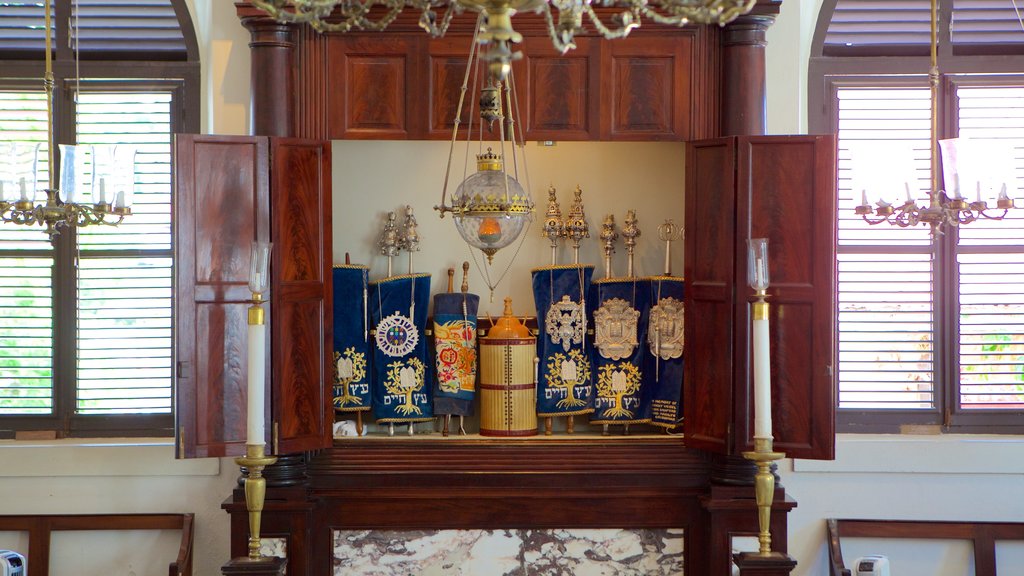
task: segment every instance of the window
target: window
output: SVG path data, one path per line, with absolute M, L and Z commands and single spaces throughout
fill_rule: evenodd
M 0 223 L 0 435 L 23 430 L 54 430 L 61 436 L 164 435 L 172 434 L 172 284 L 171 159 L 172 133 L 197 131 L 198 62 L 190 24 L 179 25 L 178 13 L 189 19 L 178 0 L 149 0 L 119 3 L 116 11 L 91 0 L 80 0 L 79 19 L 84 23 L 80 51 L 64 53 L 59 37 L 55 42 L 54 130 L 57 143 L 132 145 L 135 150 L 135 180 L 131 216 L 117 227 L 97 226 L 63 230 L 52 242 L 40 228 Z M 40 143 L 39 189 L 45 187 L 50 167 L 46 165 L 47 115 L 41 77 L 42 48 L 30 30 L 22 35 L 7 34 L 0 51 L 0 140 L 32 141 Z M 16 3 L 11 19 L 0 14 L 0 28 L 18 29 L 36 16 L 42 21 L 42 6 Z M 74 13 L 68 2 L 55 2 L 55 17 L 64 9 Z M 144 31 L 132 27 L 145 22 Z M 84 35 L 87 21 L 92 34 Z
M 1007 49 L 1024 44 L 1024 29 L 1013 14 L 991 6 L 985 18 L 977 19 L 978 2 L 940 0 L 940 26 L 950 26 L 951 43 L 940 44 L 939 138 L 965 138 L 989 143 L 1001 156 L 988 158 L 988 181 L 1003 181 L 1019 207 L 1001 221 L 983 219 L 933 236 L 927 227 L 900 228 L 886 223 L 871 226 L 853 212 L 865 195 L 871 204 L 881 199 L 899 205 L 907 194 L 926 206 L 931 185 L 931 99 L 927 76 L 929 37 L 919 31 L 928 27 L 928 2 L 899 2 L 883 0 L 826 0 L 820 16 L 810 69 L 810 109 L 822 112 L 811 117 L 812 131 L 837 132 L 839 150 L 838 191 L 838 431 L 893 431 L 912 424 L 936 425 L 953 432 L 1019 432 L 1024 429 L 1024 208 L 1024 56 L 1006 56 Z M 939 186 L 952 193 L 957 183 L 942 177 Z M 998 188 L 980 192 L 994 206 Z M 969 200 L 975 200 L 976 189 L 960 191 Z

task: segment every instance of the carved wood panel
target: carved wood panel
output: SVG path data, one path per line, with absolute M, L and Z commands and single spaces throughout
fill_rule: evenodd
M 269 235 L 269 215 L 266 142 L 247 137 L 177 135 L 175 143 L 175 234 L 176 290 L 175 341 L 177 418 L 176 427 L 179 454 L 194 457 L 237 455 L 244 453 L 245 429 L 246 335 L 244 310 L 251 295 L 247 287 L 251 243 L 260 231 Z
M 426 51 L 427 91 L 428 98 L 419 100 L 422 112 L 426 115 L 426 138 L 446 140 L 451 138 L 461 93 L 461 88 L 465 78 L 471 38 L 452 36 L 428 42 Z M 480 110 L 478 105 L 472 102 L 479 95 L 468 92 L 463 100 L 460 122 L 463 130 L 470 119 L 470 109 Z M 480 119 L 476 117 L 472 119 L 475 126 Z
M 726 452 L 729 427 L 732 418 L 732 324 L 734 285 L 732 260 L 734 236 L 733 215 L 736 193 L 733 173 L 735 146 L 731 138 L 692 143 L 687 146 L 685 200 L 686 212 L 685 271 L 686 285 L 684 295 L 686 318 L 684 329 L 685 336 L 684 391 L 685 430 L 688 446 L 718 452 Z
M 675 36 L 660 38 L 635 38 L 628 42 L 606 42 L 603 46 L 603 60 L 607 72 L 602 80 L 602 116 L 605 123 L 602 127 L 602 138 L 614 140 L 670 140 L 686 138 L 689 133 L 689 115 L 692 103 L 690 89 L 692 46 L 692 36 Z
M 751 237 L 765 237 L 769 239 L 771 351 L 773 415 L 776 449 L 786 452 L 789 457 L 832 459 L 834 444 L 835 381 L 832 375 L 835 357 L 835 190 L 835 140 L 829 136 L 806 136 L 802 137 L 763 137 L 739 141 L 740 181 L 751 183 L 737 205 L 739 229 L 749 228 Z M 737 268 L 746 266 L 745 247 L 737 246 Z M 753 421 L 752 405 L 745 410 L 747 423 Z M 737 317 L 750 317 L 737 311 Z
M 687 146 L 686 309 L 685 421 L 688 445 L 731 455 L 752 449 L 753 393 L 749 362 L 751 353 L 750 304 L 755 299 L 746 281 L 746 239 L 766 236 L 769 240 L 772 413 L 775 448 L 791 457 L 832 459 L 834 440 L 835 383 L 832 375 L 835 355 L 834 308 L 835 278 L 835 142 L 831 136 L 755 136 L 696 142 Z
M 272 177 L 272 237 L 275 243 L 272 282 L 272 339 L 274 347 L 273 380 L 273 419 L 277 426 L 276 449 L 280 454 L 310 450 L 329 445 L 333 423 L 331 367 L 332 326 L 325 314 L 325 305 L 331 293 L 330 274 L 331 259 L 330 144 L 325 142 L 275 138 L 271 141 L 273 162 Z
M 600 90 L 600 41 L 583 37 L 576 40 L 577 48 L 563 55 L 553 48 L 548 38 L 526 38 L 522 45 L 524 56 L 522 63 L 516 70 L 516 79 L 527 140 L 589 140 L 599 138 Z
M 339 36 L 330 38 L 328 65 L 330 119 L 330 136 L 335 139 L 375 138 L 380 139 L 404 139 L 410 137 L 411 103 L 416 96 L 414 75 L 417 68 L 413 39 L 390 36 L 374 39 L 361 37 Z
M 324 314 L 324 300 L 330 292 L 330 144 L 326 142 L 278 138 L 177 135 L 175 164 L 176 284 L 178 309 L 176 314 L 177 406 L 179 454 L 189 457 L 239 455 L 245 452 L 247 380 L 247 309 L 252 296 L 248 288 L 251 243 L 258 239 L 273 241 L 268 317 L 267 375 L 268 424 L 272 413 L 279 426 L 277 453 L 309 450 L 329 445 L 331 432 L 327 350 L 331 341 L 331 326 Z

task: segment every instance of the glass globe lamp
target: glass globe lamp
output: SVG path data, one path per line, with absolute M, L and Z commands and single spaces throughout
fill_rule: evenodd
M 486 153 L 477 155 L 477 171 L 460 184 L 453 195 L 451 209 L 457 230 L 465 242 L 487 254 L 489 263 L 497 251 L 513 242 L 520 234 L 531 215 L 533 206 L 529 196 L 517 180 L 504 171 L 502 157 L 488 149 Z

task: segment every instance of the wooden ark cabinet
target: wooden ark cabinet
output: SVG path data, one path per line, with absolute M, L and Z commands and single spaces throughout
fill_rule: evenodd
M 174 212 L 175 242 L 176 440 L 179 457 L 237 456 L 245 452 L 247 385 L 247 310 L 252 296 L 248 288 L 251 243 L 259 237 L 273 242 L 267 312 L 268 431 L 274 455 L 323 448 L 331 443 L 330 357 L 331 327 L 327 306 L 331 294 L 330 146 L 327 142 L 285 138 L 183 135 L 175 137 Z
M 718 119 L 713 86 L 719 33 L 711 27 L 651 27 L 621 40 L 609 41 L 585 35 L 576 37 L 577 48 L 563 55 L 554 49 L 537 15 L 525 14 L 516 17 L 516 29 L 523 33 L 522 58 L 513 63 L 521 126 L 527 140 L 604 141 L 685 140 L 712 136 Z M 319 35 L 300 28 L 296 83 L 299 94 L 296 134 L 306 137 L 337 139 L 451 139 L 472 37 L 470 14 L 457 17 L 445 38 L 432 39 L 400 17 L 386 32 Z M 462 128 L 469 122 L 471 102 L 478 97 L 471 89 L 462 103 Z
M 753 448 L 753 396 L 750 360 L 752 290 L 747 285 L 747 238 L 768 238 L 769 249 L 772 410 L 776 450 L 792 458 L 829 459 L 834 458 L 835 380 L 836 207 L 836 146 L 834 136 L 741 136 L 694 142 L 687 144 L 685 256 L 686 354 L 684 400 L 687 445 L 731 456 Z

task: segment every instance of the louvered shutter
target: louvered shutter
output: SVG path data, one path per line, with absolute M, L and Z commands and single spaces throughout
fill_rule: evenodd
M 0 224 L 0 414 L 50 414 L 54 406 L 53 381 L 53 252 L 47 237 L 39 228 Z M 0 91 L 0 141 L 24 141 L 41 143 L 40 157 L 46 157 L 46 110 L 45 95 L 41 92 Z M 8 199 L 15 195 L 17 183 L 7 179 L 5 193 Z M 6 158 L 1 158 L 0 164 L 6 171 Z
M 959 277 L 959 379 L 960 407 L 964 409 L 1024 409 L 1024 210 L 1009 211 L 1004 221 L 982 220 L 960 228 L 956 254 Z M 986 201 L 993 206 L 998 184 L 1007 183 L 1009 196 L 1019 198 L 1024 186 L 1024 87 L 962 87 L 958 88 L 960 137 L 989 141 L 1005 153 L 987 173 L 997 175 L 984 192 Z M 973 200 L 975 191 L 967 190 L 963 194 Z
M 76 40 L 83 57 L 96 53 L 140 52 L 151 54 L 163 54 L 169 59 L 173 58 L 184 59 L 186 55 L 185 41 L 171 0 L 74 0 L 72 18 L 77 18 L 71 30 L 81 30 Z
M 881 199 L 898 205 L 906 198 L 905 183 L 909 180 L 911 192 L 920 205 L 926 203 L 929 184 L 929 92 L 927 88 L 841 88 L 838 93 L 839 115 L 838 144 L 839 161 L 838 248 L 839 409 L 889 409 L 922 410 L 935 408 L 933 317 L 935 313 L 932 286 L 932 246 L 927 227 L 904 228 L 869 225 L 853 212 L 865 193 L 872 204 Z
M 45 43 L 44 11 L 42 2 L 38 0 L 3 0 L 0 4 L 0 52 L 11 53 L 36 52 L 43 54 Z
M 103 413 L 171 413 L 172 253 L 170 195 L 171 95 L 158 92 L 85 92 L 78 97 L 78 144 L 131 145 L 135 150 L 135 185 L 132 197 L 132 215 L 116 227 L 97 226 L 81 229 L 78 235 L 78 265 L 77 410 L 80 414 Z

